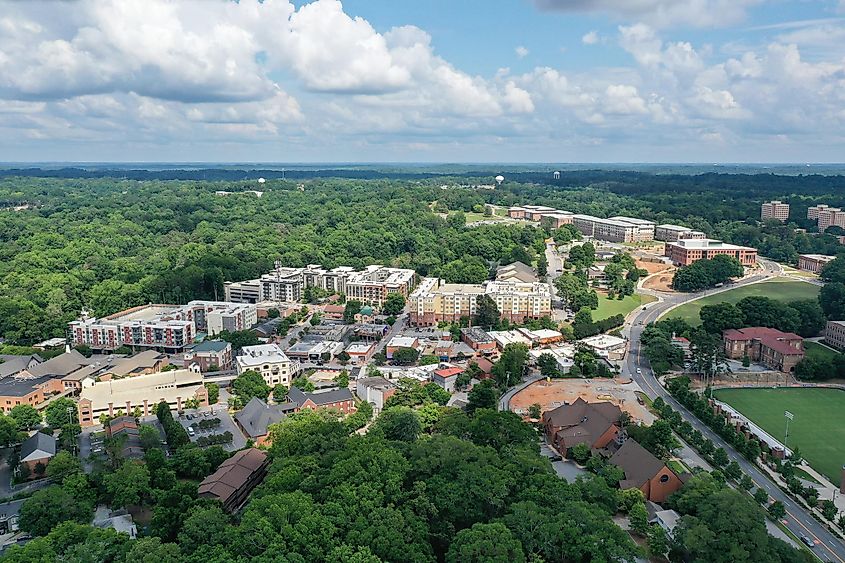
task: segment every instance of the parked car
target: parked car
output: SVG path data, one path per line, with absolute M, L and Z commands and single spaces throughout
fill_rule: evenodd
M 562 456 L 558 455 L 554 455 L 549 458 L 551 462 L 555 462 L 562 461 Z

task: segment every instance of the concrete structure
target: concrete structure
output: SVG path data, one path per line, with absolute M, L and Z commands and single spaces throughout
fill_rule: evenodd
M 236 368 L 238 375 L 250 370 L 257 371 L 271 388 L 278 384 L 289 385 L 297 375 L 300 370 L 300 363 L 289 358 L 277 344 L 263 344 L 265 345 L 246 346 L 241 349 L 241 355 L 236 357 Z
M 819 214 L 823 211 L 830 209 L 839 209 L 837 208 L 831 208 L 825 204 L 820 204 L 818 205 L 809 207 L 807 213 L 807 219 L 812 220 L 818 220 Z
M 191 347 L 183 354 L 183 367 L 188 367 L 192 364 L 197 364 L 202 372 L 221 370 L 229 370 L 232 366 L 232 349 L 230 343 L 223 341 L 211 341 L 207 340 Z
M 589 215 L 577 214 L 573 216 L 572 224 L 585 235 L 601 240 L 613 242 L 637 242 L 655 240 L 655 222 L 641 219 L 619 216 L 604 219 Z
M 588 403 L 579 397 L 576 401 L 569 405 L 564 405 L 542 413 L 542 422 L 547 443 L 563 455 L 567 453 L 569 449 L 578 444 L 586 444 L 592 449 L 599 449 L 604 448 L 613 441 L 622 438 L 622 428 L 619 420 L 622 414 L 619 407 L 609 402 Z
M 202 375 L 197 371 L 184 369 L 99 382 L 81 390 L 78 405 L 79 424 L 83 426 L 90 426 L 98 423 L 101 414 L 116 416 L 119 410 L 127 414 L 138 408 L 143 417 L 153 414 L 158 403 L 165 401 L 172 410 L 182 411 L 187 400 L 196 400 L 200 406 L 208 406 L 208 394 L 203 382 Z
M 392 359 L 393 355 L 398 349 L 405 348 L 413 349 L 419 351 L 421 346 L 418 338 L 398 335 L 390 339 L 390 340 L 386 345 L 386 356 L 388 359 Z
M 270 460 L 264 452 L 255 448 L 250 448 L 238 452 L 223 462 L 214 473 L 202 481 L 198 488 L 198 496 L 202 498 L 210 498 L 219 500 L 222 504 L 223 509 L 227 512 L 233 513 L 240 509 L 246 502 L 250 493 L 266 476 Z
M 824 333 L 824 341 L 831 346 L 840 350 L 845 351 L 845 321 L 831 320 L 833 321 L 827 321 Z
M 352 343 L 345 350 L 350 357 L 350 362 L 354 365 L 363 365 L 367 363 L 374 353 L 376 348 L 375 343 L 367 342 L 358 342 Z
M 655 226 L 655 240 L 667 242 L 674 242 L 683 239 L 702 239 L 707 237 L 703 232 L 697 231 L 687 227 L 669 224 L 664 224 Z
M 136 539 L 137 535 L 137 528 L 131 514 L 125 509 L 111 511 L 105 506 L 98 506 L 93 519 L 92 525 L 98 528 L 111 528 L 118 532 L 128 535 L 130 539 Z
M 723 338 L 726 357 L 739 360 L 748 355 L 751 361 L 761 363 L 769 368 L 788 373 L 793 371 L 796 364 L 804 357 L 803 338 L 796 334 L 782 332 L 773 328 L 761 327 L 751 327 L 740 329 L 731 329 L 723 331 Z
M 394 384 L 382 377 L 366 377 L 356 380 L 356 395 L 363 401 L 370 403 L 373 407 L 374 416 L 377 416 L 383 409 L 385 404 L 389 398 L 395 394 L 396 388 Z
M 452 393 L 456 391 L 456 380 L 459 375 L 464 372 L 463 368 L 450 366 L 435 370 L 432 374 L 432 382 L 435 384 Z
M 523 322 L 527 319 L 536 319 L 551 315 L 551 296 L 549 285 L 544 283 L 526 283 L 510 281 L 489 281 L 482 284 L 448 284 L 443 280 L 436 278 L 425 278 L 409 297 L 410 324 L 421 326 L 433 326 L 442 321 L 460 321 L 462 317 L 471 318 L 476 314 L 476 303 L 479 296 L 487 295 L 495 302 L 502 318 L 517 322 Z
M 799 255 L 798 268 L 800 270 L 815 273 L 819 273 L 826 264 L 834 260 L 837 257 L 828 255 L 810 254 L 806 254 L 804 255 Z
M 111 351 L 122 346 L 137 348 L 153 348 L 171 353 L 179 353 L 194 342 L 198 332 L 204 332 L 213 335 L 225 330 L 230 332 L 248 329 L 257 323 L 257 312 L 254 304 L 202 301 L 192 301 L 185 305 L 172 305 L 152 304 L 131 308 L 100 319 L 91 317 L 84 311 L 78 320 L 68 323 L 68 343 L 73 346 L 84 344 L 95 350 Z
M 381 265 L 371 265 L 359 271 L 349 267 L 340 267 L 329 270 L 324 269 L 319 265 L 314 264 L 301 268 L 283 267 L 278 261 L 273 271 L 263 275 L 259 279 L 240 282 L 225 282 L 224 288 L 227 301 L 253 303 L 260 301 L 298 302 L 302 299 L 305 288 L 312 287 L 332 293 L 344 293 L 349 299 L 380 307 L 390 293 L 400 293 L 406 297 L 415 285 L 416 275 L 413 270 L 386 267 Z
M 569 373 L 574 363 L 575 347 L 570 344 L 565 344 L 560 346 L 548 347 L 530 350 L 529 356 L 535 366 L 538 360 L 544 355 L 548 355 L 554 359 L 560 372 L 565 375 Z
M 531 283 L 539 281 L 533 268 L 521 262 L 517 261 L 497 268 L 496 276 L 496 280 L 501 281 L 509 281 L 527 283 Z
M 548 329 L 539 329 L 533 330 L 525 328 L 518 329 L 525 337 L 529 339 L 531 347 L 548 345 L 563 341 L 564 339 L 563 335 L 559 331 Z
M 531 348 L 531 340 L 520 331 L 515 329 L 514 330 L 504 331 L 490 331 L 488 334 L 493 338 L 496 343 L 496 347 L 500 350 L 504 350 L 505 347 L 510 344 L 521 344 Z
M 553 218 L 552 221 L 557 221 L 558 218 L 569 218 L 569 222 L 571 222 L 572 213 L 545 206 L 531 205 L 524 205 L 522 206 L 516 206 L 508 208 L 508 217 L 515 219 L 523 219 L 536 222 L 543 221 L 546 217 Z M 565 222 L 560 224 L 566 224 Z M 560 225 L 556 225 L 555 228 Z
M 636 488 L 643 492 L 646 500 L 657 503 L 664 503 L 670 495 L 680 489 L 683 485 L 682 479 L 659 459 L 645 449 L 633 439 L 628 439 L 621 445 L 609 459 L 610 463 L 624 470 L 625 478 L 618 483 L 621 490 Z
M 305 409 L 315 410 L 319 408 L 328 408 L 337 410 L 344 414 L 350 414 L 356 412 L 354 397 L 348 388 L 325 389 L 312 392 L 304 392 L 296 387 L 291 387 L 288 393 L 288 400 L 295 405 L 297 411 Z
M 316 340 L 312 338 L 307 340 L 303 339 L 287 349 L 286 354 L 289 358 L 297 360 L 318 363 L 329 361 L 335 356 L 343 351 L 344 346 L 343 342 L 328 340 Z
M 579 343 L 591 349 L 602 358 L 613 360 L 622 359 L 628 342 L 623 338 L 606 334 L 601 334 L 579 340 Z
M 734 245 L 711 239 L 682 239 L 665 245 L 665 255 L 677 266 L 687 266 L 701 259 L 711 259 L 718 255 L 726 255 L 736 258 L 744 267 L 751 267 L 756 263 L 757 255 L 757 250 L 753 248 Z
M 268 430 L 268 426 L 282 421 L 287 414 L 295 410 L 295 405 L 288 403 L 269 405 L 264 401 L 254 396 L 242 410 L 236 413 L 234 418 L 238 426 L 247 438 L 252 439 L 257 446 L 270 445 Z
M 762 204 L 761 209 L 761 220 L 775 219 L 781 222 L 787 222 L 789 215 L 789 204 L 783 203 L 780 201 L 770 201 Z
M 573 214 L 564 212 L 559 212 L 555 213 L 551 213 L 543 214 L 541 221 L 541 225 L 554 229 L 556 229 L 568 224 L 572 224 L 573 220 Z
M 52 458 L 56 455 L 57 449 L 57 440 L 51 435 L 40 432 L 35 432 L 21 444 L 20 457 L 20 464 L 28 467 L 30 479 L 44 476 L 44 470 Z M 40 472 L 36 469 L 42 469 Z
M 818 231 L 822 233 L 831 226 L 837 226 L 845 229 L 845 212 L 838 208 L 828 208 L 819 211 L 818 216 Z

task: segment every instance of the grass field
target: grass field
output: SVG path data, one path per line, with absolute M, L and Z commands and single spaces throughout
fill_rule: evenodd
M 798 281 L 770 281 L 743 286 L 705 297 L 681 306 L 668 312 L 664 318 L 673 318 L 678 317 L 682 318 L 694 326 L 700 325 L 699 312 L 703 306 L 726 302 L 735 303 L 748 296 L 763 296 L 785 302 L 816 298 L 820 288 L 815 285 Z
M 842 420 L 845 409 L 845 391 L 835 389 L 811 388 L 803 389 L 794 388 L 790 389 L 722 389 L 715 392 L 715 397 L 731 405 L 776 438 L 782 441 L 784 437 L 785 423 L 784 410 L 794 413 L 794 420 L 790 421 L 787 446 L 791 448 L 798 447 L 804 457 L 814 469 L 825 475 L 835 484 L 839 485 L 842 465 L 845 461 L 845 425 Z
M 819 357 L 824 359 L 833 360 L 839 355 L 839 352 L 815 342 L 809 341 L 804 341 L 805 355 L 809 357 Z
M 603 294 L 599 293 L 598 298 L 598 308 L 592 312 L 593 320 L 600 320 L 619 314 L 625 315 L 646 303 L 656 300 L 653 296 L 636 294 L 628 296 L 621 300 L 613 299 L 607 299 Z

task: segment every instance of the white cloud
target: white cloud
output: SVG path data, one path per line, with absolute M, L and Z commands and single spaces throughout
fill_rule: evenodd
M 516 54 L 519 58 L 523 58 L 527 56 L 529 54 L 529 50 L 525 47 L 521 45 L 515 48 L 515 52 Z
M 747 8 L 761 3 L 764 0 L 534 0 L 535 5 L 543 10 L 582 12 L 598 12 L 610 14 L 627 21 L 647 21 L 658 28 L 678 24 L 699 27 L 707 27 L 722 26 L 737 23 L 745 18 Z
M 593 30 L 583 35 L 581 40 L 583 44 L 588 45 L 593 45 L 598 43 L 601 39 L 597 31 Z
M 611 85 L 606 88 L 603 103 L 604 110 L 608 113 L 625 115 L 628 114 L 643 114 L 648 112 L 645 102 L 640 96 L 636 87 L 629 85 Z

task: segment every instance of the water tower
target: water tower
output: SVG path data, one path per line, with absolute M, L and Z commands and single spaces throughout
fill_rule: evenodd
M 499 186 L 501 185 L 505 178 L 501 175 L 497 175 L 495 178 L 495 180 Z
M 556 180 L 559 180 L 560 178 L 560 173 L 559 171 L 555 171 L 553 174 L 553 178 Z

